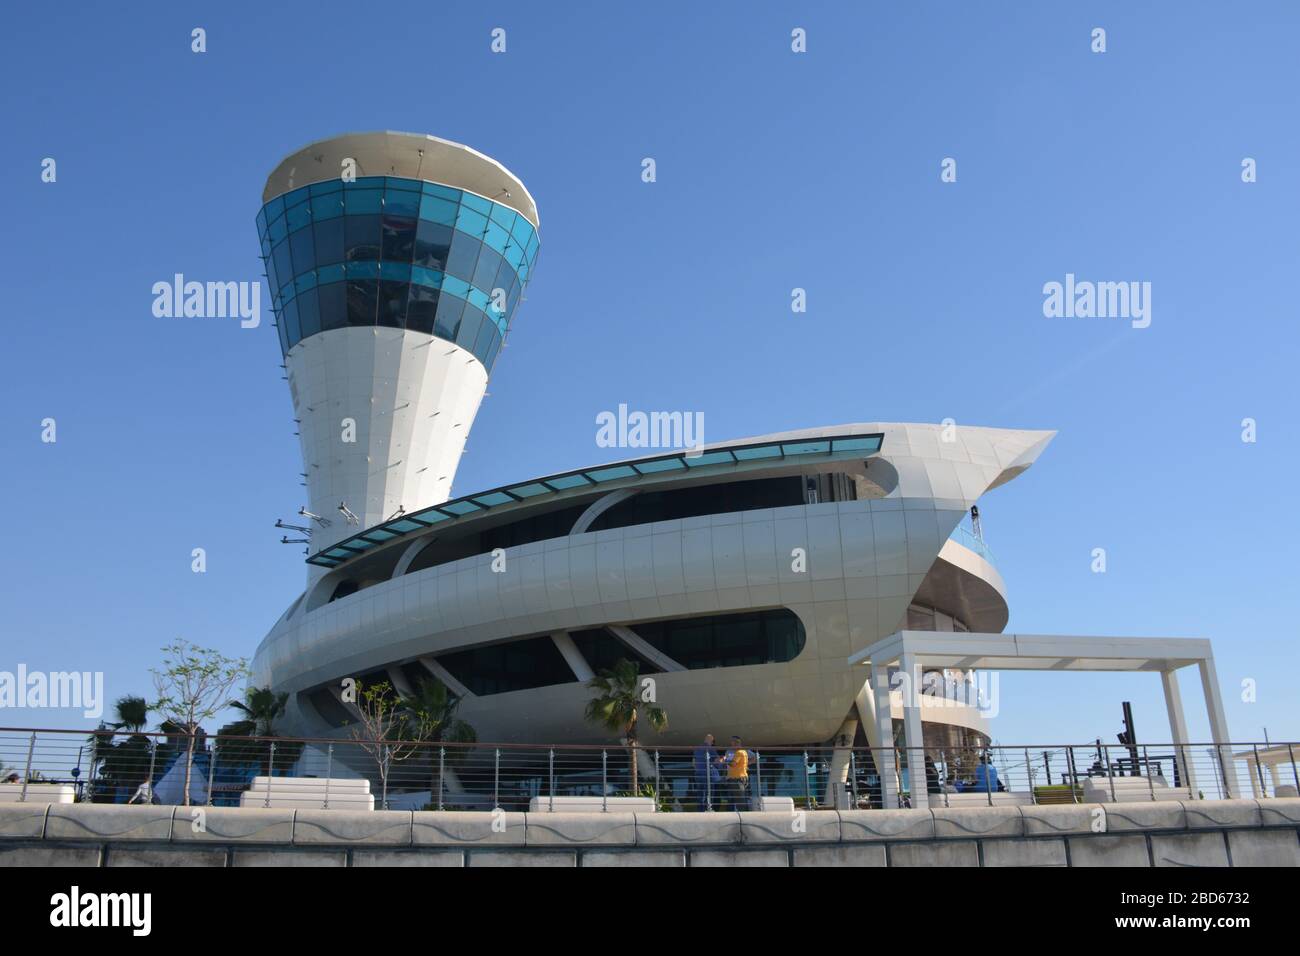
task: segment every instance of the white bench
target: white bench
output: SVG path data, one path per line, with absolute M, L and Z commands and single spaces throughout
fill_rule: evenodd
M 26 797 L 23 801 L 24 785 L 20 782 L 14 783 L 0 783 L 0 803 L 24 801 L 28 803 L 47 804 L 70 804 L 75 802 L 75 787 L 71 784 L 62 784 L 31 782 L 26 785 Z
M 928 794 L 930 809 L 945 807 L 960 808 L 986 806 L 1020 806 L 1033 804 L 1032 794 L 1025 792 L 1002 792 L 996 791 L 990 793 L 968 792 Z
M 656 810 L 655 799 L 648 797 L 620 797 L 612 796 L 603 798 L 599 796 L 541 796 L 532 798 L 529 805 L 529 812 L 558 812 L 573 813 L 600 812 L 604 810 L 626 812 L 652 812 Z
M 1143 802 L 1160 801 L 1179 801 L 1192 799 L 1191 790 L 1186 787 L 1172 788 L 1162 776 L 1145 777 L 1087 777 L 1083 783 L 1082 803 L 1110 803 Z
M 251 787 L 240 795 L 240 807 L 266 807 L 288 809 L 317 809 L 367 811 L 374 810 L 375 801 L 368 779 L 357 779 L 263 776 L 254 777 Z

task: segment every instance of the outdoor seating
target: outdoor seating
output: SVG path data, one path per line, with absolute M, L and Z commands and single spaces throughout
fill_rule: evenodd
M 375 809 L 375 799 L 367 779 L 258 776 L 240 798 L 240 807 L 266 807 L 288 809 L 318 809 L 364 811 Z

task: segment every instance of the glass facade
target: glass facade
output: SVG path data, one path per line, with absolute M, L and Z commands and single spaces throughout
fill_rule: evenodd
M 789 662 L 801 652 L 807 640 L 803 623 L 793 611 L 783 608 L 755 612 L 675 619 L 633 624 L 632 629 L 649 644 L 689 669 L 700 669 Z
M 309 185 L 274 198 L 257 215 L 257 228 L 283 353 L 315 333 L 339 328 L 380 326 L 424 332 L 458 344 L 478 357 L 490 372 L 536 261 L 540 241 L 531 223 L 513 209 L 469 192 L 433 183 L 394 177 L 365 177 L 349 183 L 336 180 Z

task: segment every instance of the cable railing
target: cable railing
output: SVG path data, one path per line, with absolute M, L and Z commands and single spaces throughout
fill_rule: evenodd
M 903 747 L 700 745 L 692 747 L 465 743 L 459 742 L 191 735 L 104 729 L 91 732 L 0 727 L 0 802 L 157 804 L 232 807 L 470 811 L 632 810 L 665 812 L 824 809 L 883 809 L 1186 801 L 1243 797 L 1268 799 L 1300 796 L 1300 743 L 994 745 L 983 747 L 927 746 L 923 753 Z

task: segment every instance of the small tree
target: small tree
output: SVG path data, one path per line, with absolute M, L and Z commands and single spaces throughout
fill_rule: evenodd
M 164 725 L 169 725 L 187 737 L 183 804 L 189 805 L 194 748 L 201 722 L 214 716 L 230 704 L 229 693 L 236 683 L 248 675 L 247 659 L 230 659 L 213 649 L 200 647 L 184 639 L 179 639 L 162 649 L 164 655 L 162 670 L 151 670 L 159 699 L 152 708 L 165 716 Z
M 427 741 L 436 728 L 431 722 L 429 713 L 412 710 L 410 702 L 401 698 L 386 680 L 362 687 L 357 707 L 361 727 L 352 729 L 351 736 L 375 762 L 381 785 L 381 805 L 387 809 L 388 778 L 394 764 L 410 758 L 420 751 L 422 742 Z
M 639 747 L 638 724 L 641 717 L 654 731 L 661 731 L 667 727 L 667 715 L 664 710 L 650 702 L 642 688 L 637 663 L 620 658 L 611 669 L 603 670 L 586 685 L 599 695 L 587 703 L 585 714 L 586 719 L 620 735 L 628 748 L 631 767 L 631 791 L 634 795 L 639 791 L 637 756 Z

